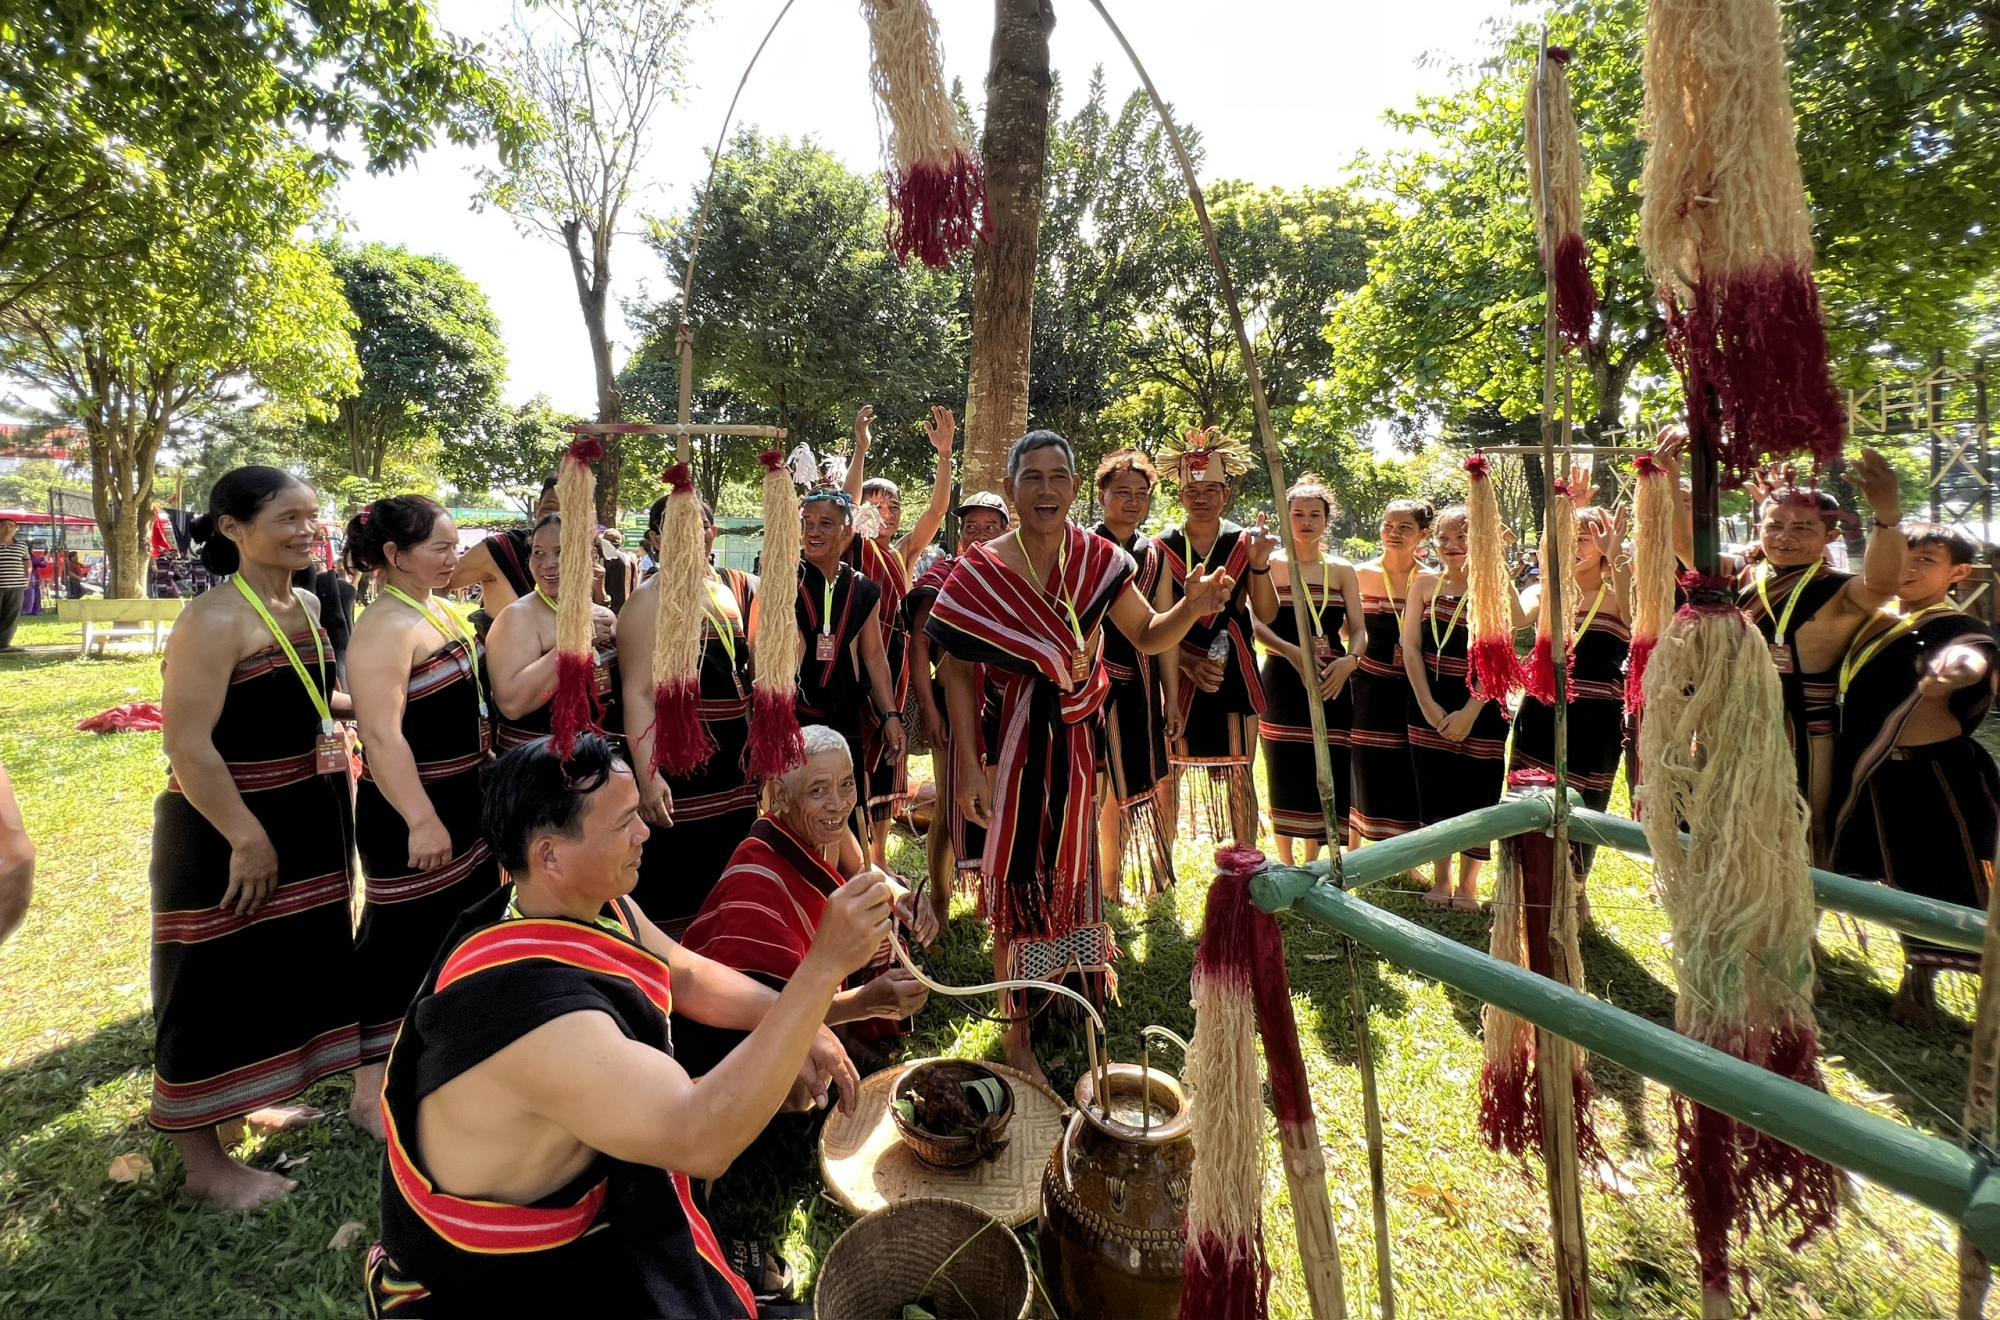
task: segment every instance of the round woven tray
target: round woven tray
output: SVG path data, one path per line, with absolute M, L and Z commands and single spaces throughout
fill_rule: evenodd
M 839 1320 L 896 1320 L 905 1304 L 926 1297 L 940 1320 L 1016 1320 L 1029 1313 L 1033 1286 L 1026 1254 L 1015 1235 L 990 1215 L 955 1200 L 921 1198 L 886 1207 L 859 1220 L 834 1243 L 818 1272 L 814 1301 L 815 1313 Z
M 863 1081 L 853 1114 L 831 1113 L 820 1136 L 820 1162 L 824 1181 L 836 1202 L 851 1213 L 862 1216 L 892 1204 L 928 1196 L 965 1202 L 1016 1228 L 1039 1215 L 1041 1171 L 1063 1131 L 1066 1107 L 1055 1091 L 1002 1064 L 987 1065 L 1010 1083 L 1015 1111 L 1007 1130 L 1009 1145 L 996 1159 L 959 1170 L 937 1170 L 923 1165 L 901 1140 L 889 1108 L 891 1089 L 905 1070 L 927 1060 L 917 1060 L 903 1066 L 883 1069 Z

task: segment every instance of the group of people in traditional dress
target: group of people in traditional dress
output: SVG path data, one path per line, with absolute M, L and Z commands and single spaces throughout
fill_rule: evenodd
M 845 482 L 803 493 L 797 583 L 799 764 L 762 784 L 746 768 L 758 611 L 788 606 L 748 573 L 707 568 L 698 715 L 716 751 L 689 774 L 655 770 L 652 651 L 661 579 L 631 576 L 591 616 L 597 725 L 560 758 L 550 742 L 564 516 L 551 482 L 531 526 L 461 553 L 450 514 L 423 495 L 375 499 L 347 522 L 344 558 L 379 588 L 353 629 L 341 682 L 318 597 L 296 585 L 319 530 L 316 493 L 282 470 L 231 471 L 191 530 L 219 587 L 190 603 L 168 647 L 163 702 L 171 776 L 156 808 L 152 873 L 156 1060 L 151 1121 L 174 1139 L 196 1194 L 248 1209 L 293 1185 L 228 1155 L 236 1121 L 267 1132 L 314 1118 L 291 1102 L 320 1077 L 354 1071 L 353 1122 L 387 1142 L 383 1240 L 369 1259 L 371 1305 L 429 1296 L 427 1315 L 563 1304 L 606 1314 L 745 1314 L 776 1285 L 756 1244 L 723 1245 L 706 1224 L 701 1188 L 784 1110 L 853 1102 L 857 1071 L 926 1001 L 889 935 L 927 944 L 963 887 L 991 928 L 996 979 L 1106 981 L 1117 952 L 1105 906 L 1170 883 L 1182 788 L 1216 840 L 1256 841 L 1261 826 L 1251 762 L 1261 742 L 1279 853 L 1307 859 L 1328 841 L 1311 740 L 1317 700 L 1334 764 L 1335 824 L 1350 844 L 1389 837 L 1498 801 L 1508 774 L 1552 765 L 1553 712 L 1530 696 L 1511 714 L 1468 678 L 1467 511 L 1402 499 L 1383 512 L 1380 556 L 1355 565 L 1325 552 L 1335 498 L 1311 476 L 1284 492 L 1296 558 L 1227 516 L 1248 451 L 1212 430 L 1151 457 L 1123 449 L 1097 465 L 1095 530 L 1070 522 L 1085 478 L 1063 436 L 1032 430 L 1009 449 L 1003 490 L 964 497 L 953 551 L 915 572 L 951 504 L 953 417 L 937 408 L 928 431 L 939 462 L 929 502 L 904 536 L 900 490 L 863 470 L 873 415 L 863 409 Z M 1894 479 L 1872 454 L 1853 468 L 1877 522 L 1861 575 L 1828 569 L 1824 496 L 1771 490 L 1761 506 L 1762 567 L 1744 577 L 1743 606 L 1771 638 L 1823 862 L 1953 902 L 1981 902 L 2000 818 L 1993 765 L 1968 737 L 1995 692 L 1992 635 L 1948 597 L 1971 570 L 1971 543 L 1930 525 L 1899 527 Z M 1579 509 L 1567 766 L 1586 803 L 1605 806 L 1626 740 L 1622 677 L 1630 636 L 1623 510 Z M 890 815 L 909 802 L 905 698 L 913 692 L 938 781 L 925 896 L 891 882 L 882 863 Z M 1473 908 L 1485 849 L 1437 860 L 1431 902 Z M 1010 1064 L 1040 1074 L 1022 997 L 1003 1031 Z M 1914 946 L 1902 1006 L 1922 1008 L 1929 969 L 1956 956 Z M 1146 535 L 1160 481 L 1178 488 L 1180 524 Z M 442 596 L 471 582 L 483 588 L 480 613 L 463 619 Z M 647 548 L 657 554 L 665 500 L 652 506 Z

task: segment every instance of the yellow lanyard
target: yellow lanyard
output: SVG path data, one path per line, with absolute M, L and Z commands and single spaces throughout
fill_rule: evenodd
M 822 635 L 831 635 L 833 624 L 831 615 L 834 593 L 834 585 L 839 569 L 837 565 L 833 576 L 823 575 L 823 603 L 821 629 Z
M 537 584 L 534 588 L 534 593 L 552 612 L 556 612 L 558 607 L 556 599 L 548 594 L 544 588 Z
M 718 639 L 724 647 L 732 669 L 735 665 L 736 653 L 734 637 L 735 621 L 729 610 L 723 605 L 723 589 L 719 582 L 711 577 L 706 583 L 708 595 L 708 612 Z M 830 613 L 830 592 L 826 610 Z M 732 592 L 729 599 L 734 600 Z
M 1843 660 L 1838 677 L 1838 691 L 1843 699 L 1853 679 L 1875 655 L 1892 641 L 1915 628 L 1923 619 L 1931 614 L 1956 608 L 1951 602 L 1944 600 L 1900 619 L 1865 645 L 1857 643 Z
M 430 608 L 430 601 L 419 602 L 393 585 L 384 585 L 387 593 L 425 614 L 444 632 L 465 644 L 478 700 L 478 714 L 482 720 L 488 718 L 489 712 L 484 689 L 481 680 L 477 638 L 447 607 L 442 618 Z
M 1767 589 L 1768 580 L 1773 575 L 1768 564 L 1757 579 L 1757 590 L 1766 615 L 1774 618 L 1776 625 L 1773 640 L 1781 645 L 1787 641 L 1787 630 L 1796 606 L 1804 589 L 1817 576 L 1818 564 L 1812 565 L 1803 571 L 1798 582 L 1792 590 L 1781 616 L 1774 610 Z
M 1421 571 L 1421 565 L 1413 565 L 1401 603 L 1391 593 L 1390 601 L 1397 626 L 1397 636 L 1401 638 L 1404 616 L 1403 604 L 1406 604 L 1415 579 Z M 1389 591 L 1391 584 L 1385 567 L 1383 573 L 1385 592 Z
M 1577 630 L 1577 636 L 1581 636 L 1587 632 L 1598 613 L 1605 598 L 1608 586 L 1608 579 L 1601 581 L 1593 605 L 1585 617 L 1582 624 Z
M 265 606 L 239 574 L 233 578 L 239 591 L 253 606 L 273 636 L 304 685 L 314 707 L 320 716 L 322 734 L 332 734 L 333 724 L 328 702 L 307 671 L 291 642 Z M 326 681 L 326 656 L 318 627 L 312 624 L 308 614 L 309 627 L 312 633 L 321 680 Z
M 1316 602 L 1311 589 L 1311 585 L 1304 577 L 1301 566 L 1298 584 L 1305 596 L 1311 618 L 1314 636 L 1319 637 L 1325 636 L 1322 618 L 1324 607 L 1327 602 L 1328 586 L 1324 561 L 1322 561 L 1322 580 L 1320 584 L 1320 597 Z
M 1060 593 L 1056 596 L 1062 603 L 1068 615 L 1071 629 L 1080 651 L 1083 647 L 1084 636 L 1079 617 L 1074 608 L 1073 601 L 1062 586 L 1062 579 L 1066 569 L 1068 531 L 1066 527 L 1062 533 L 1063 539 L 1053 577 L 1043 584 L 1044 594 L 1055 594 L 1050 591 L 1051 584 Z M 1023 544 L 1021 548 L 1023 557 L 1033 571 L 1032 560 Z M 1207 557 L 1203 556 L 1203 566 L 1206 570 Z M 1190 539 L 1189 546 L 1191 552 L 1192 544 Z
M 1442 656 L 1446 644 L 1454 633 L 1469 592 L 1459 596 L 1442 638 L 1439 637 L 1436 626 L 1436 597 L 1434 594 L 1429 611 L 1429 623 L 1435 651 Z

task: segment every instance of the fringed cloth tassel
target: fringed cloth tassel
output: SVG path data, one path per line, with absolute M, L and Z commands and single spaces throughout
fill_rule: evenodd
M 1155 794 L 1151 791 L 1119 806 L 1121 872 L 1136 873 L 1139 885 L 1136 897 L 1140 902 L 1176 884 L 1171 851 L 1171 839 Z M 1118 878 L 1120 893 L 1124 892 L 1122 873 Z
M 1191 773 L 1182 776 L 1181 783 L 1192 823 L 1197 831 L 1204 831 L 1209 839 L 1219 845 L 1238 842 L 1233 836 L 1234 809 L 1241 808 L 1247 812 L 1248 804 L 1254 800 L 1253 767 L 1247 763 L 1181 762 L 1181 766 Z
M 1563 47 L 1548 47 L 1546 60 L 1534 65 L 1525 94 L 1525 142 L 1530 200 L 1554 301 L 1552 311 L 1560 338 L 1569 346 L 1580 348 L 1589 343 L 1597 299 L 1587 268 L 1587 253 L 1582 231 L 1584 169 L 1565 67 L 1573 53 Z M 1548 252 L 1549 236 L 1554 240 L 1553 256 Z
M 1648 667 L 1640 747 L 1647 778 L 1638 791 L 1660 899 L 1670 919 L 1677 983 L 1676 1029 L 1690 1038 L 1822 1090 L 1813 1007 L 1815 909 L 1808 872 L 1807 815 L 1785 731 L 1779 681 L 1762 637 L 1734 607 L 1730 582 L 1686 575 L 1691 598 L 1665 631 Z M 1835 1221 L 1838 1179 L 1829 1165 L 1677 1097 L 1677 1169 L 1692 1213 L 1704 1286 L 1721 1293 L 1729 1288 L 1731 1235 L 1740 1236 L 1756 1221 L 1789 1220 L 1794 1250 Z
M 699 717 L 700 673 L 709 598 L 707 584 L 708 568 L 700 511 L 687 464 L 675 464 L 662 473 L 669 491 L 661 529 L 653 667 L 655 702 L 653 753 L 654 767 L 672 776 L 689 775 L 705 764 L 717 746 Z M 785 611 L 767 608 L 764 616 Z
M 1574 501 L 1565 483 L 1555 482 L 1555 498 L 1546 509 L 1539 557 L 1542 576 L 1535 641 L 1526 677 L 1526 693 L 1547 705 L 1555 704 L 1553 637 L 1559 628 L 1563 633 L 1566 676 L 1574 661 L 1573 642 L 1580 594 L 1575 572 L 1577 521 Z M 1563 618 L 1555 617 L 1556 601 L 1548 588 L 1551 565 L 1559 576 Z
M 1469 631 L 1468 662 L 1471 687 L 1488 700 L 1502 703 L 1525 685 L 1526 677 L 1514 647 L 1513 589 L 1505 560 L 1505 535 L 1486 455 L 1476 452 L 1464 461 L 1468 479 L 1468 559 Z
M 1678 511 L 1678 492 L 1664 469 L 1648 454 L 1640 454 L 1633 462 L 1637 476 L 1633 530 L 1632 625 L 1633 636 L 1628 659 L 1625 696 L 1627 713 L 1638 715 L 1644 706 L 1644 676 L 1659 637 L 1673 614 L 1677 562 L 1673 542 L 1673 523 Z
M 989 233 L 983 172 L 964 137 L 944 79 L 935 20 L 926 0 L 863 0 L 872 49 L 871 81 L 888 159 L 885 171 L 890 193 L 889 244 L 904 263 L 913 253 L 931 268 L 944 268 L 955 255 Z
M 602 442 L 594 436 L 581 436 L 570 444 L 561 461 L 557 487 L 559 507 L 567 512 L 559 526 L 560 551 L 556 638 L 557 686 L 551 701 L 551 746 L 559 757 L 568 758 L 579 734 L 600 724 L 603 711 L 595 692 L 592 622 L 595 522 L 594 479 L 591 464 L 602 459 Z
M 1249 901 L 1248 880 L 1263 857 L 1252 850 L 1222 850 L 1217 856 L 1219 872 L 1208 893 L 1191 986 L 1198 1024 L 1187 1055 L 1186 1080 L 1190 1091 L 1202 1099 L 1192 1108 L 1194 1141 L 1198 1152 L 1189 1187 L 1181 1320 L 1265 1320 L 1269 1271 L 1262 1231 L 1263 1135 L 1263 1086 L 1258 1065 L 1257 918 L 1272 922 Z
M 795 707 L 797 668 L 798 624 L 789 591 L 795 591 L 799 554 L 799 511 L 796 491 L 782 452 L 773 448 L 758 455 L 765 470 L 762 512 L 764 516 L 763 579 L 777 585 L 777 593 L 757 611 L 754 684 L 748 737 L 744 754 L 744 767 L 753 778 L 768 780 L 780 776 L 804 760 L 804 745 Z
M 1531 940 L 1547 940 L 1551 923 L 1564 948 L 1570 988 L 1581 990 L 1582 964 L 1574 903 L 1558 913 L 1553 904 L 1553 839 L 1539 835 L 1503 843 L 1499 855 L 1490 956 L 1547 976 L 1553 968 L 1548 958 L 1531 955 Z M 1519 1157 L 1542 1153 L 1541 1073 L 1533 1025 L 1490 1004 L 1483 1009 L 1484 1061 L 1480 1082 L 1480 1126 L 1483 1139 L 1493 1149 Z M 1608 1159 L 1594 1126 L 1590 1106 L 1595 1094 L 1584 1050 L 1573 1046 L 1570 1083 L 1576 1123 L 1579 1163 L 1590 1167 Z
M 1706 416 L 1712 387 L 1724 426 L 1714 448 L 1728 479 L 1748 476 L 1762 457 L 1780 458 L 1804 447 L 1821 463 L 1840 454 L 1846 424 L 1828 367 L 1826 341 L 1814 279 L 1811 221 L 1797 150 L 1780 14 L 1776 0 L 1649 0 L 1643 64 L 1644 96 L 1640 136 L 1648 145 L 1641 186 L 1640 247 L 1667 311 L 1668 348 L 1683 376 L 1692 415 Z

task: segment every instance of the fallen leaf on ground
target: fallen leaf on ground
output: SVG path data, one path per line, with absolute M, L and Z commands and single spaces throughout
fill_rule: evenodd
M 287 1155 L 280 1155 L 274 1162 L 274 1167 L 279 1171 L 286 1171 L 301 1166 L 310 1159 L 310 1155 L 291 1156 Z
M 113 1157 L 106 1174 L 111 1181 L 122 1183 L 137 1183 L 151 1178 L 154 1172 L 154 1166 L 148 1157 L 135 1153 L 127 1153 Z
M 362 1222 L 349 1220 L 339 1226 L 328 1243 L 327 1250 L 338 1251 L 348 1249 L 366 1230 Z
M 1426 1183 L 1417 1183 L 1408 1188 L 1409 1194 L 1433 1213 L 1453 1223 L 1460 1222 L 1471 1203 L 1465 1198 L 1449 1190 Z

